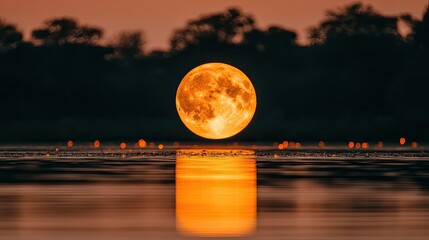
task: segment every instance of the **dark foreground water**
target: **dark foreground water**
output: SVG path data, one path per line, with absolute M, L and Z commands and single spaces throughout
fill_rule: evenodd
M 429 239 L 429 153 L 423 148 L 383 149 L 359 151 L 336 148 L 305 148 L 280 151 L 261 146 L 226 148 L 192 148 L 136 149 L 118 150 L 115 146 L 96 149 L 86 147 L 60 148 L 57 153 L 52 146 L 2 146 L 0 152 L 0 239 L 30 239 L 34 240 L 71 239 L 186 239 L 194 238 L 291 239 Z

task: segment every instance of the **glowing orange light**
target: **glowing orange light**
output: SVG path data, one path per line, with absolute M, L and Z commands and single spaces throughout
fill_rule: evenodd
M 155 143 L 154 142 L 150 142 L 149 145 L 149 147 L 154 148 L 155 147 Z
M 350 141 L 348 144 L 349 149 L 350 148 L 353 148 L 355 146 L 354 142 Z
M 95 140 L 93 144 L 94 149 L 95 148 L 99 148 L 101 145 L 100 141 L 99 140 Z
M 71 148 L 72 146 L 73 148 L 73 141 L 69 140 L 67 143 L 67 147 Z
M 57 153 L 59 150 L 58 146 L 55 150 Z
M 406 142 L 406 140 L 403 136 L 402 139 L 401 137 L 399 141 L 400 145 L 404 145 Z
M 284 148 L 288 148 L 289 144 L 289 142 L 287 141 L 283 141 L 283 143 L 282 143 Z
M 281 150 L 284 148 L 283 144 L 278 144 L 278 149 Z
M 159 144 L 158 147 L 159 150 L 161 150 L 165 147 L 164 146 L 163 144 Z
M 367 147 L 368 149 L 368 145 L 369 146 L 367 142 L 363 142 L 365 143 L 362 143 L 362 148 L 366 149 Z
M 122 143 L 124 142 L 120 143 L 120 147 L 121 149 L 125 149 L 127 147 L 126 143 Z
M 361 144 L 359 142 L 355 144 L 355 147 L 359 149 L 360 147 L 361 149 Z
M 199 66 L 191 70 L 182 80 L 177 90 L 176 99 L 176 107 L 180 118 L 187 128 L 194 133 L 202 137 L 212 139 L 222 139 L 230 137 L 239 133 L 249 124 L 256 110 L 256 92 L 249 78 L 243 72 L 236 68 L 227 64 L 221 63 L 208 63 Z
M 319 146 L 321 148 L 323 148 L 325 145 L 324 141 L 319 141 L 318 147 Z
M 147 146 L 147 142 L 143 139 L 139 139 L 138 144 L 139 147 L 141 148 L 145 148 Z
M 252 233 L 256 226 L 257 207 L 256 172 L 256 165 L 252 151 L 236 150 L 205 150 L 206 155 L 202 155 L 203 150 L 183 150 L 177 155 L 176 162 L 176 228 L 185 235 L 203 237 L 233 237 L 244 236 Z M 243 157 L 243 151 L 248 153 Z
M 298 150 L 301 146 L 301 145 L 298 141 L 295 145 L 295 146 Z
M 412 142 L 411 146 L 413 147 L 411 148 L 417 148 L 418 147 L 418 143 L 416 142 Z

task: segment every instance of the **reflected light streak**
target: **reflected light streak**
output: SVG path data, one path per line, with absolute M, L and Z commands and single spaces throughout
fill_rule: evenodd
M 183 150 L 178 153 L 176 160 L 176 226 L 178 231 L 186 235 L 204 237 L 223 237 L 244 236 L 253 233 L 256 227 L 257 203 L 256 176 L 256 165 L 252 151 L 247 151 L 249 154 L 242 155 L 243 151 L 235 150 Z

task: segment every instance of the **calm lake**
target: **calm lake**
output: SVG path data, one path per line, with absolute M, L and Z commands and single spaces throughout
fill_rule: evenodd
M 141 150 L 134 146 L 121 150 L 117 145 L 103 146 L 96 149 L 84 144 L 73 148 L 50 146 L 0 146 L 0 240 L 27 239 L 33 240 L 70 239 L 196 239 L 203 238 L 222 239 L 429 239 L 429 150 L 423 147 L 415 148 L 386 147 L 379 149 L 352 150 L 340 147 L 307 147 L 279 150 L 269 146 L 257 145 L 227 147 L 223 146 L 193 146 L 169 147 L 168 143 L 163 150 L 146 148 Z

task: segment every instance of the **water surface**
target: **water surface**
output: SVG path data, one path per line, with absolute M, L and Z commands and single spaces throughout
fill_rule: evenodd
M 86 147 L 60 148 L 57 153 L 52 146 L 3 146 L 0 153 L 0 239 L 188 239 L 192 238 L 269 239 L 426 239 L 429 234 L 429 155 L 426 149 L 394 149 L 355 151 L 337 148 L 307 148 L 280 151 L 263 146 L 225 148 L 199 147 L 152 149 L 132 149 L 120 150 L 107 146 L 96 150 Z

